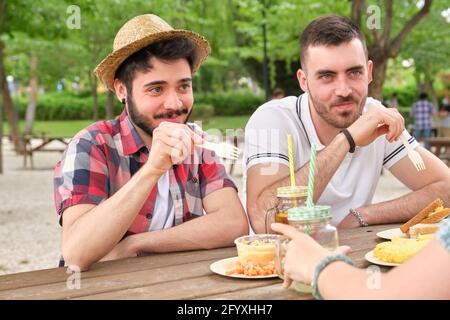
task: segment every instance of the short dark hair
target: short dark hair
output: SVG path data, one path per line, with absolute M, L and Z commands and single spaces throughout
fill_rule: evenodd
M 428 98 L 428 94 L 425 92 L 421 92 L 419 96 L 419 99 L 422 100 L 426 100 Z
M 175 60 L 183 58 L 186 58 L 192 71 L 194 61 L 196 58 L 196 47 L 193 41 L 189 39 L 181 37 L 174 38 L 154 43 L 147 46 L 134 53 L 123 62 L 116 71 L 115 77 L 125 84 L 128 92 L 132 93 L 132 82 L 136 72 L 148 70 L 152 68 L 152 67 L 149 63 L 150 58 L 155 57 L 164 60 Z
M 285 95 L 285 91 L 281 88 L 275 88 L 272 95 L 273 96 L 283 95 L 283 96 Z
M 348 18 L 337 15 L 327 15 L 314 20 L 306 26 L 300 37 L 300 55 L 302 67 L 303 69 L 305 66 L 306 49 L 310 46 L 321 45 L 336 46 L 346 42 L 348 42 L 356 38 L 362 42 L 366 56 L 368 57 L 367 49 L 364 35 L 356 24 Z

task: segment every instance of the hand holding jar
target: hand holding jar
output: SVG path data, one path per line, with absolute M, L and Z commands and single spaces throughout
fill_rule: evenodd
M 310 284 L 312 280 L 314 271 L 319 262 L 328 255 L 333 252 L 323 247 L 311 237 L 292 226 L 278 223 L 272 223 L 272 229 L 278 233 L 282 234 L 290 240 L 287 244 L 285 254 L 284 256 L 279 257 L 283 267 L 281 272 L 284 279 L 283 287 L 289 288 L 293 280 L 305 284 Z M 337 247 L 334 252 L 339 253 L 348 254 L 351 249 L 347 246 Z

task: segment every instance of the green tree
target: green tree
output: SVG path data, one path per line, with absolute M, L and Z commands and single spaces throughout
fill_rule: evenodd
M 33 10 L 30 10 L 30 5 L 29 1 L 21 0 L 10 1 L 0 0 L 0 84 L 2 89 L 3 105 L 6 117 L 10 126 L 10 134 L 14 144 L 15 150 L 20 152 L 23 148 L 18 125 L 18 118 L 12 102 L 6 82 L 5 55 L 5 43 L 12 41 L 17 34 L 24 34 L 31 38 L 57 38 L 63 36 L 65 29 L 65 20 L 60 18 L 64 16 L 67 5 L 64 1 L 50 0 L 37 0 L 33 2 Z M 35 72 L 35 67 L 37 67 L 37 56 L 33 58 L 33 69 L 31 73 L 33 80 L 32 88 L 37 91 L 37 80 Z M 36 105 L 36 91 L 31 94 L 31 103 Z M 33 50 L 29 56 L 34 55 Z
M 401 54 L 402 59 L 413 59 L 416 78 L 416 83 L 418 87 L 418 92 L 426 90 L 429 94 L 435 106 L 438 106 L 438 98 L 434 84 L 439 72 L 448 68 L 448 52 L 450 52 L 450 18 L 443 15 L 448 8 L 448 4 L 444 1 L 435 1 L 429 15 L 411 32 L 411 34 L 405 42 Z
M 260 1 L 256 0 L 234 0 L 233 3 L 236 7 L 235 26 L 237 34 L 237 50 L 240 58 L 244 61 L 248 71 L 259 83 L 263 83 L 262 73 L 263 67 L 263 45 L 262 26 L 266 25 L 267 35 L 267 44 L 270 88 L 281 87 L 289 94 L 298 94 L 299 88 L 296 78 L 296 71 L 300 67 L 299 38 L 300 33 L 309 22 L 318 17 L 332 12 L 337 14 L 348 15 L 349 11 L 348 5 L 342 1 L 328 1 L 294 0 L 289 1 L 273 0 Z
M 373 73 L 373 80 L 369 88 L 369 95 L 381 99 L 382 97 L 382 90 L 385 77 L 388 60 L 398 56 L 401 50 L 402 45 L 410 33 L 417 25 L 430 11 L 432 0 L 425 0 L 420 2 L 424 4 L 419 8 L 420 1 L 395 1 L 395 6 L 393 0 L 385 0 L 383 4 L 378 1 L 371 1 L 369 6 L 366 0 L 351 0 L 351 19 L 365 31 L 369 54 L 369 58 L 374 62 Z

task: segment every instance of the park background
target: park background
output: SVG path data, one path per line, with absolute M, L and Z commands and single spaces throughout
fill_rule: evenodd
M 123 108 L 113 93 L 107 90 L 92 73 L 96 65 L 110 52 L 115 34 L 125 22 L 136 15 L 151 13 L 161 16 L 175 28 L 192 30 L 206 36 L 212 48 L 212 54 L 193 77 L 195 102 L 191 120 L 202 120 L 203 129 L 243 129 L 251 114 L 268 99 L 275 88 L 282 88 L 287 96 L 301 94 L 295 74 L 299 66 L 299 34 L 310 21 L 320 16 L 333 13 L 349 17 L 359 25 L 365 33 L 370 57 L 374 62 L 374 78 L 368 93 L 388 104 L 393 93 L 397 93 L 398 107 L 409 126 L 413 125 L 408 112 L 420 93 L 425 91 L 437 110 L 442 106 L 444 97 L 450 95 L 450 68 L 448 57 L 450 50 L 450 4 L 444 0 L 324 0 L 259 0 L 134 0 L 122 1 L 0 0 L 0 203 L 0 274 L 55 267 L 59 256 L 59 229 L 53 204 L 52 173 L 61 153 L 36 153 L 34 170 L 22 165 L 24 137 L 32 137 L 34 142 L 45 137 L 70 137 L 94 121 L 115 118 Z M 387 173 L 382 177 L 374 202 L 383 201 L 409 192 Z M 240 187 L 241 173 L 238 168 L 232 175 Z

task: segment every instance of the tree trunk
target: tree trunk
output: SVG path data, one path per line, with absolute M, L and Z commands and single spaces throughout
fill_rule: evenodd
M 110 90 L 107 91 L 106 111 L 106 119 L 113 119 L 114 117 L 114 93 Z
M 35 53 L 31 53 L 30 74 L 31 72 L 30 85 L 30 99 L 29 103 L 27 107 L 26 115 L 25 134 L 31 134 L 32 132 L 33 123 L 35 116 L 35 112 L 37 103 L 38 87 L 37 64 L 37 57 Z
M 4 173 L 3 172 L 3 154 L 2 150 L 3 146 L 2 141 L 3 143 L 3 105 L 0 100 L 0 174 Z
M 432 0 L 424 0 L 423 7 L 410 19 L 403 26 L 398 34 L 391 40 L 390 36 L 392 23 L 394 16 L 392 0 L 386 0 L 385 4 L 383 32 L 382 35 L 376 28 L 372 28 L 371 32 L 373 39 L 373 45 L 369 48 L 369 58 L 374 62 L 373 73 L 373 80 L 369 87 L 369 95 L 380 100 L 383 98 L 383 87 L 386 71 L 387 63 L 389 58 L 394 58 L 399 54 L 401 46 L 405 39 L 412 30 L 429 12 L 431 6 Z M 353 21 L 361 27 L 362 21 L 362 14 L 367 4 L 365 0 L 351 0 L 351 17 Z
M 89 72 L 89 78 L 91 86 L 91 90 L 93 101 L 93 121 L 98 121 L 99 117 L 99 107 L 98 103 L 97 84 L 97 78 L 90 73 L 92 72 Z
M 3 106 L 7 120 L 8 120 L 11 140 L 13 141 L 15 150 L 16 152 L 21 153 L 23 150 L 23 145 L 19 129 L 17 113 L 14 107 L 9 91 L 6 79 L 6 71 L 4 67 L 4 57 L 3 52 L 4 48 L 4 44 L 0 40 L 0 89 L 2 94 L 3 100 Z
M 354 23 L 358 25 L 358 26 L 361 25 L 361 20 L 363 9 L 364 8 L 366 7 L 365 1 L 363 0 L 353 0 L 351 4 L 351 19 Z
M 427 92 L 431 93 L 430 94 L 431 101 L 436 109 L 437 111 L 439 108 L 439 106 L 438 97 L 433 85 L 434 80 L 432 78 L 429 72 L 429 70 L 431 69 L 427 68 L 424 73 L 425 73 L 425 85 Z
M 370 96 L 377 99 L 381 101 L 383 100 L 383 85 L 385 77 L 386 72 L 387 60 L 379 59 L 381 60 L 374 61 L 373 69 L 372 76 L 373 74 L 373 79 L 370 85 L 369 86 L 369 96 Z
M 419 68 L 415 68 L 414 71 L 414 75 L 417 91 L 419 93 L 421 92 L 420 88 L 421 80 L 421 74 L 418 69 Z

